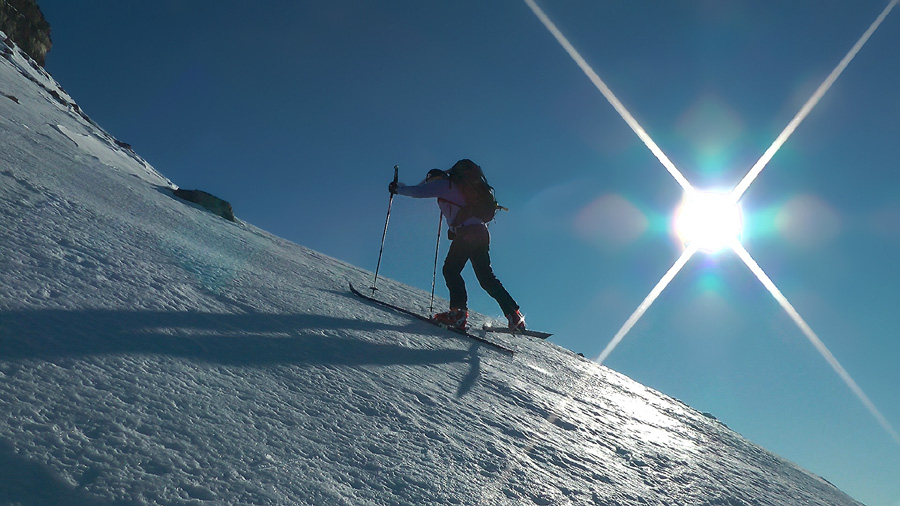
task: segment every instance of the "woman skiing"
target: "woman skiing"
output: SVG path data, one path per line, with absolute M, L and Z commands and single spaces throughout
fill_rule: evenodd
M 498 279 L 492 270 L 489 252 L 490 236 L 483 214 L 472 209 L 476 198 L 461 180 L 455 180 L 451 175 L 475 168 L 483 181 L 482 169 L 470 160 L 464 159 L 456 163 L 450 171 L 431 169 L 423 182 L 415 186 L 408 186 L 395 182 L 389 184 L 390 193 L 416 198 L 436 198 L 440 209 L 449 226 L 448 235 L 452 242 L 443 265 L 442 271 L 450 296 L 450 310 L 433 316 L 434 320 L 445 325 L 465 330 L 468 315 L 465 283 L 461 273 L 467 262 L 471 262 L 475 274 L 482 288 L 496 300 L 507 319 L 511 331 L 525 330 L 525 321 L 518 305 Z M 496 205 L 491 194 L 491 204 Z M 493 217 L 493 208 L 489 215 Z

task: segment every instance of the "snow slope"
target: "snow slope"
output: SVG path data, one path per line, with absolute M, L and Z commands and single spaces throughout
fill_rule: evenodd
M 495 339 L 517 349 L 514 358 L 358 299 L 347 291 L 348 280 L 367 287 L 372 274 L 273 236 L 248 224 L 229 222 L 171 196 L 172 183 L 86 117 L 59 85 L 15 48 L 3 46 L 0 75 L 0 413 L 0 504 L 245 504 L 374 505 L 470 504 L 489 505 L 738 505 L 859 504 L 825 481 L 749 442 L 711 417 L 547 342 L 499 336 Z M 407 307 L 424 309 L 429 295 L 383 278 L 379 295 Z

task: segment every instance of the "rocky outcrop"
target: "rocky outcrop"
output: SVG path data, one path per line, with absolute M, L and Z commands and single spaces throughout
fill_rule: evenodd
M 47 52 L 51 49 L 52 44 L 50 35 L 51 27 L 44 17 L 35 0 L 0 0 L 0 28 L 11 40 L 31 57 L 34 61 L 43 66 L 45 62 Z
M 173 191 L 174 195 L 180 198 L 197 204 L 205 208 L 211 212 L 232 222 L 236 221 L 234 216 L 232 207 L 230 203 L 206 192 L 201 190 L 191 190 L 175 189 Z

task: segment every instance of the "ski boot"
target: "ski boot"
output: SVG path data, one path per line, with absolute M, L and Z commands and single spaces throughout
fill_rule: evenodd
M 506 315 L 508 322 L 508 327 L 512 332 L 523 331 L 525 330 L 525 321 L 524 317 L 520 311 L 518 309 Z
M 442 325 L 465 331 L 466 329 L 468 313 L 466 309 L 455 308 L 451 307 L 449 311 L 434 315 L 433 320 Z

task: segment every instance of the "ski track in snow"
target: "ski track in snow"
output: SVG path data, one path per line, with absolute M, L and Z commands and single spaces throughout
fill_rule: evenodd
M 858 504 L 825 481 L 748 442 L 709 416 L 547 342 L 497 335 L 490 337 L 518 350 L 512 359 L 432 326 L 364 302 L 347 292 L 347 280 L 367 283 L 372 274 L 240 223 L 230 223 L 172 196 L 173 184 L 90 120 L 52 78 L 14 47 L 3 46 L 0 74 L 0 216 L 3 222 L 0 244 L 0 424 L 0 504 L 260 504 L 363 505 L 482 504 L 514 505 L 649 504 L 743 505 Z M 383 278 L 379 295 L 406 307 L 425 309 L 429 295 Z M 475 313 L 473 326 L 487 319 Z

